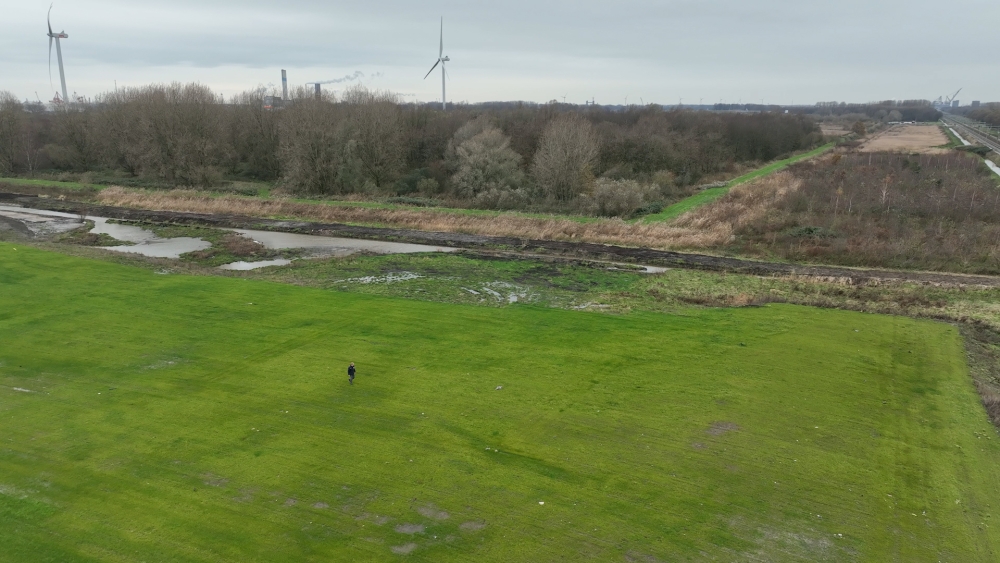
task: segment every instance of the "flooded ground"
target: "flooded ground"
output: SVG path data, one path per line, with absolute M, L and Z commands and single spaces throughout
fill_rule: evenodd
M 184 253 L 207 249 L 212 244 L 199 238 L 182 237 L 174 238 L 160 238 L 150 231 L 138 227 L 108 222 L 107 218 L 80 215 L 51 211 L 0 205 L 0 216 L 22 223 L 32 234 L 44 236 L 63 233 L 79 228 L 84 221 L 92 221 L 94 225 L 90 232 L 97 234 L 104 234 L 130 245 L 106 246 L 106 250 L 140 254 L 151 257 L 170 258 L 178 258 Z
M 241 271 L 245 271 L 274 266 L 282 266 L 290 264 L 292 260 L 286 259 L 272 259 L 274 260 L 254 261 L 252 262 L 240 261 L 222 265 L 218 269 L 226 270 Z
M 110 222 L 106 218 L 4 205 L 0 205 L 0 220 L 12 224 L 25 234 L 45 236 L 63 233 L 79 228 L 84 220 L 95 223 L 90 233 L 103 234 L 128 245 L 102 247 L 108 250 L 139 254 L 151 257 L 179 259 L 182 254 L 211 248 L 211 243 L 199 238 L 187 237 L 161 238 L 149 230 L 137 226 Z M 304 258 L 341 257 L 363 252 L 378 254 L 401 254 L 435 252 L 454 252 L 458 249 L 452 247 L 348 238 L 342 238 L 282 232 L 245 229 L 229 229 L 272 250 L 301 250 L 305 252 Z M 222 265 L 219 269 L 242 271 L 274 266 L 283 266 L 291 263 L 290 259 L 273 259 L 252 262 L 240 261 Z M 646 273 L 662 273 L 668 268 L 649 266 L 619 265 L 621 269 Z M 526 299 L 527 294 L 518 293 L 516 290 L 504 292 L 503 299 L 512 302 Z M 484 293 L 499 298 L 499 292 L 490 288 L 481 288 L 476 294 Z
M 356 239 L 330 237 L 292 233 L 239 229 L 234 229 L 238 233 L 262 244 L 267 248 L 275 250 L 286 249 L 303 249 L 313 255 L 330 256 L 346 256 L 362 251 L 380 254 L 399 254 L 429 252 L 454 252 L 456 248 L 438 246 Z
M 94 223 L 90 233 L 105 234 L 128 245 L 102 247 L 108 250 L 140 254 L 145 256 L 178 259 L 182 254 L 211 248 L 211 243 L 199 238 L 188 237 L 162 238 L 141 227 L 110 222 L 105 218 L 10 206 L 0 205 L 0 218 L 20 228 L 23 233 L 43 236 L 63 233 L 79 228 L 85 219 Z M 259 242 L 270 250 L 301 249 L 306 251 L 308 257 L 346 256 L 360 252 L 368 252 L 380 254 L 396 254 L 430 252 L 455 252 L 455 248 L 414 244 L 343 238 L 241 229 L 230 229 L 243 236 Z M 277 259 L 254 262 L 236 262 L 219 266 L 226 270 L 248 270 L 265 267 L 286 265 L 292 262 L 286 259 Z

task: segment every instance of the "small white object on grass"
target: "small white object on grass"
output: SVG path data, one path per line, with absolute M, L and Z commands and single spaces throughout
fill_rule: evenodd
M 545 504 L 544 501 L 539 501 L 539 505 L 543 505 Z
M 497 390 L 501 390 L 503 388 L 502 385 L 500 386 L 498 386 L 494 389 Z

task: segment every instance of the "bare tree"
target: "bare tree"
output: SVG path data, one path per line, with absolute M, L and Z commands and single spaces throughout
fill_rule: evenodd
M 24 113 L 21 103 L 14 95 L 7 91 L 0 91 L 0 172 L 7 173 L 13 173 L 18 165 L 21 153 L 22 133 L 24 118 Z
M 246 174 L 264 180 L 272 180 L 280 177 L 281 169 L 279 154 L 280 144 L 280 112 L 265 107 L 264 98 L 268 94 L 263 87 L 237 94 L 232 100 L 230 119 L 228 123 L 233 162 L 230 167 L 234 172 Z M 277 91 L 270 94 L 277 95 Z
M 585 210 L 595 215 L 611 217 L 616 216 L 629 217 L 647 203 L 655 200 L 658 190 L 655 185 L 643 185 L 633 180 L 618 180 L 606 178 L 600 178 L 595 181 L 593 193 L 581 201 Z
M 283 111 L 280 153 L 283 169 L 283 184 L 294 191 L 313 193 L 343 193 L 353 191 L 357 188 L 361 174 L 356 160 L 349 158 L 353 145 L 348 136 L 346 113 L 343 106 L 333 103 L 328 99 L 318 100 L 300 95 L 295 103 Z
M 343 101 L 347 107 L 351 144 L 351 156 L 358 160 L 365 175 L 376 187 L 383 187 L 397 177 L 404 163 L 404 157 L 402 117 L 396 96 L 390 92 L 373 90 L 358 85 L 350 88 L 344 93 Z
M 578 195 L 587 192 L 593 180 L 593 168 L 599 153 L 598 139 L 590 122 L 576 114 L 567 114 L 554 119 L 545 130 L 541 137 L 538 150 L 535 154 L 532 171 L 534 178 L 542 192 L 550 199 L 564 201 L 572 199 Z

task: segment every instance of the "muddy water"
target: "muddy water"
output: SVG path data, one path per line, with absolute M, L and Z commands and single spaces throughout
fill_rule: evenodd
M 129 245 L 102 247 L 111 251 L 141 254 L 149 257 L 176 258 L 185 253 L 209 248 L 212 244 L 199 238 L 184 237 L 174 238 L 160 238 L 150 231 L 134 226 L 109 223 L 107 218 L 87 216 L 86 219 L 94 222 L 95 226 L 90 232 L 97 234 L 106 234 L 119 241 L 133 243 Z M 82 217 L 73 214 L 11 206 L 0 205 L 0 214 L 19 221 L 26 225 L 33 233 L 46 234 L 64 232 L 80 227 Z
M 120 252 L 135 253 L 150 257 L 171 258 L 179 258 L 182 254 L 211 248 L 211 243 L 199 238 L 188 237 L 160 238 L 150 231 L 135 226 L 110 223 L 105 218 L 89 217 L 96 225 L 90 232 L 97 234 L 107 234 L 118 241 L 135 243 L 131 245 L 104 247 L 110 250 Z
M 259 242 L 270 250 L 303 249 L 311 257 L 345 256 L 361 252 L 369 252 L 379 254 L 396 254 L 430 252 L 456 252 L 455 248 L 439 246 L 298 234 L 294 233 L 240 229 L 228 229 Z M 212 245 L 203 239 L 190 237 L 160 238 L 150 231 L 136 226 L 111 223 L 106 218 L 87 216 L 95 225 L 91 232 L 98 234 L 106 234 L 115 239 L 132 245 L 103 247 L 111 251 L 136 253 L 151 257 L 178 258 L 185 253 L 207 249 Z M 13 206 L 0 205 L 0 216 L 22 223 L 33 232 L 39 234 L 48 234 L 68 231 L 80 227 L 81 220 L 79 215 Z M 281 266 L 289 264 L 291 260 L 278 259 L 265 261 L 247 262 L 241 261 L 219 266 L 226 270 L 249 270 L 272 266 Z M 666 272 L 667 268 L 651 266 L 641 266 L 642 270 L 632 270 L 642 273 L 656 274 Z M 511 294 L 516 301 L 519 296 Z
M 252 270 L 272 266 L 282 266 L 290 264 L 292 260 L 284 259 L 273 259 L 275 260 L 258 261 L 250 262 L 240 261 L 226 264 L 218 267 L 220 269 L 224 270 L 245 271 Z
M 262 244 L 269 249 L 304 249 L 310 253 L 328 256 L 344 256 L 363 251 L 381 254 L 398 254 L 428 252 L 455 252 L 455 248 L 403 243 L 330 237 L 292 233 L 239 229 L 235 231 Z
M 270 249 L 302 249 L 312 256 L 345 256 L 364 251 L 381 254 L 392 254 L 430 252 L 454 252 L 454 248 L 425 245 L 330 237 L 278 232 L 237 229 L 231 229 L 242 235 L 257 241 Z M 108 222 L 107 218 L 88 216 L 87 220 L 93 221 L 95 225 L 91 232 L 97 234 L 105 234 L 117 240 L 133 244 L 103 248 L 119 252 L 136 253 L 151 257 L 178 258 L 185 253 L 208 249 L 212 244 L 202 239 L 189 237 L 161 238 L 150 231 L 136 226 Z M 51 211 L 0 205 L 0 215 L 24 224 L 33 232 L 38 234 L 64 232 L 80 227 L 81 220 L 78 215 Z M 249 270 L 262 267 L 290 264 L 290 260 L 269 260 L 256 262 L 236 262 L 220 267 L 229 270 Z

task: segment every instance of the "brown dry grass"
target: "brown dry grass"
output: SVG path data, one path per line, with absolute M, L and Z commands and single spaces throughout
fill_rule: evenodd
M 528 217 L 511 214 L 477 215 L 418 209 L 384 209 L 304 203 L 278 199 L 265 200 L 231 196 L 211 197 L 192 190 L 149 192 L 110 186 L 98 194 L 97 199 L 102 204 L 162 211 L 220 214 L 235 214 L 257 217 L 293 217 L 305 220 L 384 226 L 427 231 L 450 232 L 529 239 L 568 240 L 666 249 L 684 247 L 706 247 L 715 244 L 717 237 L 712 234 L 707 235 L 688 227 L 680 228 L 663 224 L 628 223 L 620 219 L 602 219 L 584 223 L 565 219 Z
M 949 140 L 937 125 L 895 125 L 866 141 L 860 148 L 860 152 L 900 152 L 930 154 L 942 154 L 948 152 L 949 149 L 935 148 L 949 143 Z
M 803 182 L 789 172 L 783 171 L 752 182 L 735 186 L 726 195 L 712 203 L 695 209 L 679 217 L 672 225 L 677 232 L 676 237 L 679 243 L 688 248 L 701 248 L 723 246 L 733 241 L 737 232 L 747 225 L 752 224 L 769 212 L 774 203 L 800 188 Z
M 977 381 L 976 384 L 977 390 L 979 391 L 982 403 L 990 419 L 995 425 L 1000 426 L 1000 395 L 993 389 L 981 382 Z

